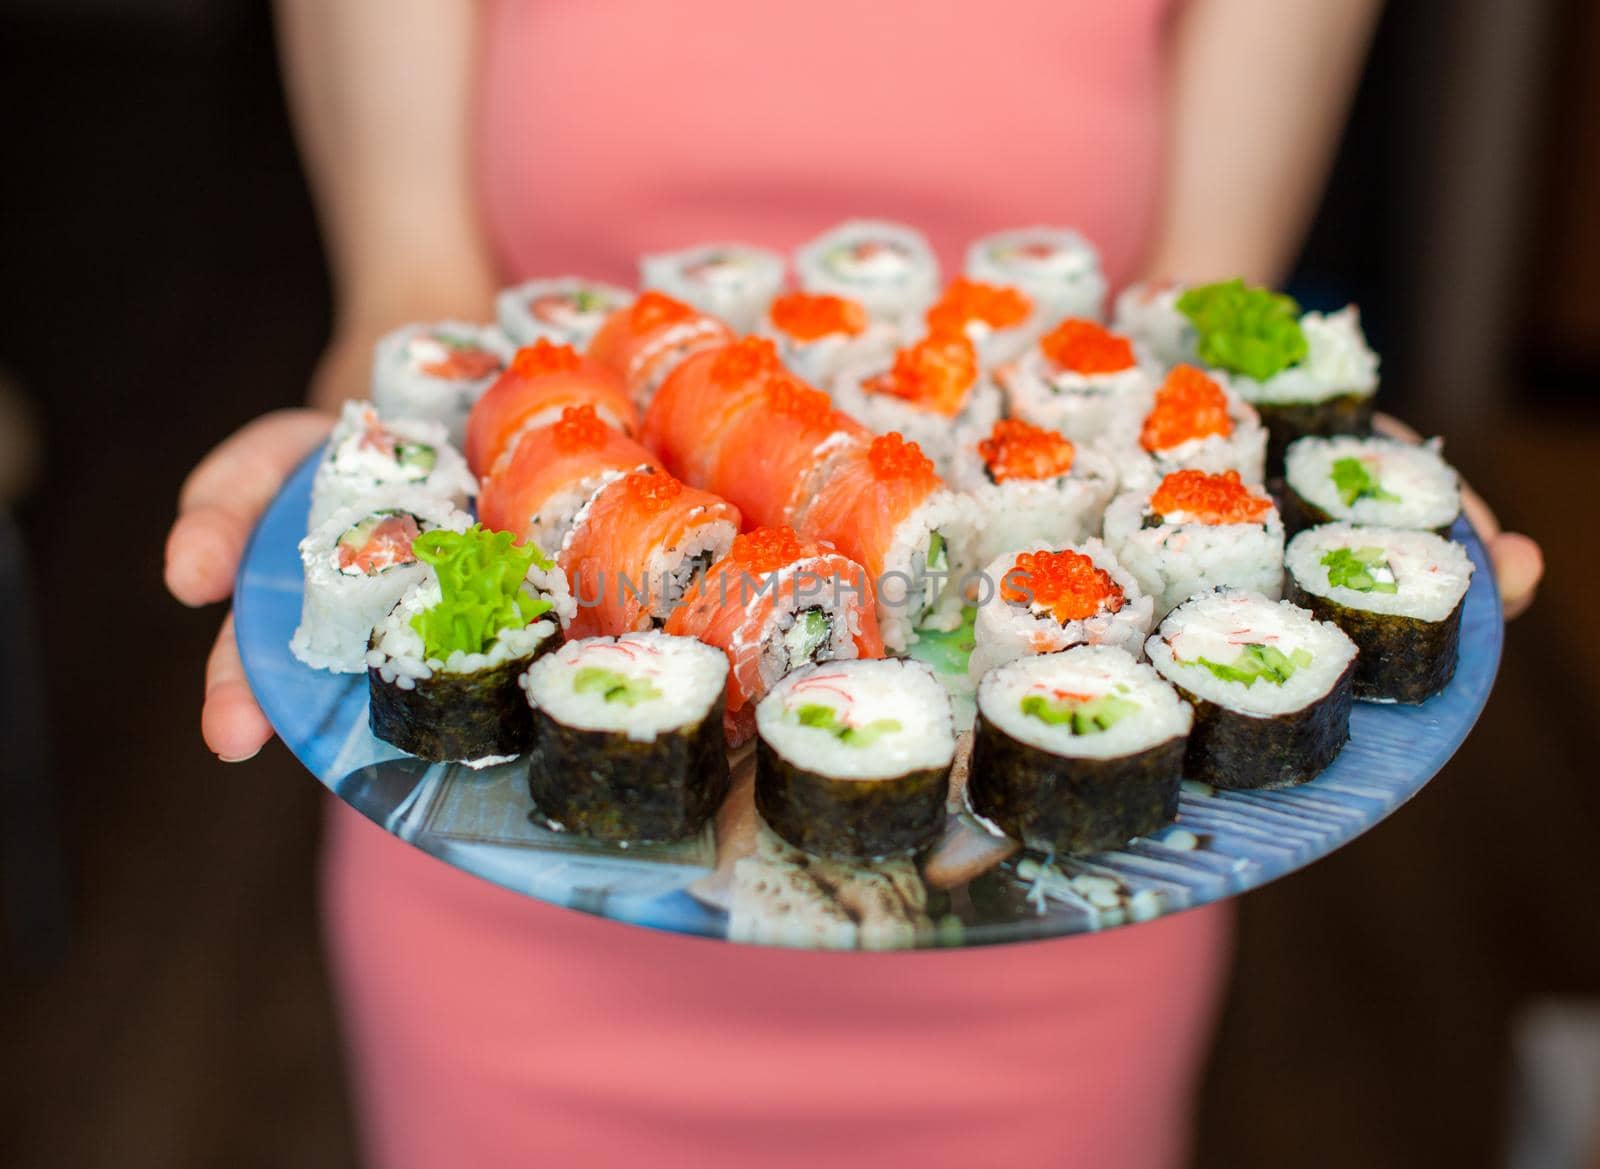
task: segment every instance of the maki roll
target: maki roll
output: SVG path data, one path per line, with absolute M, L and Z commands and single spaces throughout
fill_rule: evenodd
M 755 705 L 780 677 L 802 666 L 823 661 L 883 657 L 883 643 L 878 629 L 872 586 L 862 568 L 825 545 L 800 539 L 791 528 L 759 528 L 735 538 L 729 555 L 712 566 L 665 622 L 665 633 L 697 638 L 726 652 L 730 667 L 725 726 L 730 745 L 739 745 L 753 734 Z
M 308 530 L 317 528 L 338 510 L 391 495 L 397 490 L 412 491 L 464 509 L 477 491 L 477 483 L 460 454 L 450 445 L 444 425 L 423 420 L 382 421 L 370 402 L 346 401 L 313 480 Z
M 289 645 L 295 657 L 311 667 L 341 673 L 359 673 L 366 669 L 365 657 L 373 628 L 386 616 L 406 592 L 425 578 L 426 570 L 414 551 L 414 542 L 423 532 L 439 529 L 461 532 L 471 524 L 471 518 L 450 503 L 412 490 L 398 490 L 382 500 L 370 499 L 335 511 L 301 541 L 299 547 L 304 574 L 302 617 Z
M 1291 531 L 1334 520 L 1359 524 L 1434 531 L 1446 536 L 1462 508 L 1458 472 L 1441 458 L 1438 439 L 1420 445 L 1385 437 L 1338 436 L 1330 438 L 1306 438 L 1291 444 L 1285 464 L 1285 513 Z
M 1063 548 L 1035 547 L 999 557 L 986 567 L 974 621 L 975 646 L 969 661 L 969 676 L 977 683 L 990 669 L 1024 656 L 1059 651 L 1078 644 L 1115 645 L 1137 657 L 1153 622 L 1153 600 L 1142 592 L 1134 576 L 1121 566 L 1097 538 L 1078 546 Z
M 1455 671 L 1463 603 L 1474 567 L 1461 545 L 1427 532 L 1336 523 L 1309 529 L 1290 540 L 1286 553 L 1290 601 L 1339 626 L 1359 647 L 1354 684 L 1356 698 L 1416 704 L 1425 701 L 1445 688 Z
M 1008 414 L 1044 428 L 1053 429 L 1080 443 L 1095 441 L 1119 424 L 1137 429 L 1137 420 L 1148 410 L 1154 385 L 1151 376 L 1138 362 L 1132 343 L 1095 322 L 1074 317 L 1062 321 L 1012 364 L 1000 368 L 995 376 L 1003 390 Z
M 603 422 L 630 436 L 638 431 L 638 414 L 619 375 L 607 367 L 579 355 L 573 348 L 540 340 L 517 351 L 507 369 L 482 396 L 470 411 L 464 453 L 471 468 L 478 476 L 489 476 L 503 459 L 509 457 L 524 432 L 557 421 L 568 407 L 589 406 Z
M 838 225 L 801 246 L 795 254 L 795 267 L 802 290 L 848 297 L 862 304 L 873 317 L 899 327 L 921 315 L 938 295 L 939 275 L 937 260 L 925 236 L 904 225 L 875 220 L 852 220 Z
M 1246 590 L 1225 588 L 1193 598 L 1169 614 L 1145 646 L 1152 665 L 1195 707 L 1195 724 L 1187 746 L 1185 776 L 1223 788 L 1251 789 L 1284 787 L 1309 780 L 1330 764 L 1348 739 L 1357 646 L 1332 622 L 1319 621 L 1305 609 Z
M 634 401 L 641 410 L 647 406 L 664 379 L 683 359 L 700 350 L 727 344 L 735 338 L 725 323 L 669 296 L 653 291 L 644 293 L 627 308 L 614 311 L 597 330 L 588 347 L 587 356 L 621 375 Z
M 775 344 L 783 365 L 812 385 L 827 385 L 846 367 L 878 364 L 888 360 L 899 343 L 899 331 L 894 325 L 872 319 L 860 303 L 843 296 L 791 291 L 772 299 L 758 331 Z
M 1148 834 L 1175 818 L 1188 736 L 1193 722 L 1192 708 L 1150 667 L 1118 647 L 1086 645 L 1014 661 L 987 674 L 978 688 L 974 743 L 967 792 L 973 810 L 1027 847 L 1049 854 L 1083 854 L 1120 846 L 1134 837 Z
M 1018 419 L 1002 419 L 974 446 L 966 448 L 956 466 L 954 484 L 971 498 L 979 513 L 976 562 L 984 564 L 1007 552 L 1039 543 L 1056 546 L 1078 542 L 1099 531 L 1104 510 L 1117 485 L 1113 464 L 1100 452 L 1079 446 L 1055 431 L 1038 427 Z
M 742 243 L 709 243 L 679 251 L 644 256 L 640 261 L 641 286 L 679 299 L 723 321 L 740 334 L 753 331 L 772 299 L 781 291 L 785 278 L 786 261 L 781 254 Z
M 463 532 L 431 531 L 414 540 L 413 553 L 432 570 L 427 578 L 410 590 L 373 632 L 365 660 L 369 684 L 369 722 L 374 735 L 408 753 L 432 761 L 462 761 L 477 767 L 505 761 L 530 749 L 534 726 L 516 680 L 555 641 L 558 617 L 571 609 L 563 580 L 537 548 L 513 546 L 511 533 L 492 532 L 476 525 Z
M 1104 541 L 1155 602 L 1155 614 L 1163 615 L 1195 593 L 1225 585 L 1255 590 L 1275 600 L 1282 595 L 1284 528 L 1275 506 L 1261 488 L 1244 485 L 1236 470 L 1213 474 L 1197 470 L 1180 470 L 1167 475 L 1154 491 L 1122 493 L 1108 506 L 1104 523 Z
M 1082 235 L 1068 229 L 1038 226 L 1008 230 L 981 238 L 970 245 L 966 259 L 966 275 L 976 280 L 1017 287 L 1031 298 L 1048 321 L 1053 322 L 1069 316 L 1097 320 L 1102 317 L 1106 287 L 1097 251 Z
M 1032 299 L 1016 288 L 1001 284 L 984 283 L 966 278 L 958 278 L 950 283 L 925 316 L 929 333 L 964 333 L 974 346 L 982 367 L 987 369 L 1016 357 L 1037 338 L 1039 314 Z
M 1137 342 L 1150 357 L 1164 367 L 1197 361 L 1195 332 L 1190 322 L 1175 306 L 1185 287 L 1173 280 L 1157 280 L 1130 284 L 1116 298 L 1111 326 L 1119 333 Z
M 916 661 L 894 660 L 838 662 L 804 668 L 780 681 L 757 706 L 756 805 L 766 823 L 785 841 L 816 856 L 859 863 L 912 854 L 936 841 L 942 827 L 955 742 L 949 696 L 928 667 Z
M 1171 471 L 1189 467 L 1210 472 L 1237 471 L 1246 482 L 1264 482 L 1266 435 L 1253 409 L 1217 379 L 1190 365 L 1178 365 L 1167 374 L 1135 432 L 1125 421 L 1114 425 L 1101 444 L 1113 459 L 1124 490 L 1152 487 Z
M 528 785 L 539 816 L 553 828 L 622 844 L 675 840 L 701 832 L 729 790 L 730 776 L 720 717 L 729 663 L 720 651 L 689 638 L 642 632 L 571 641 L 533 663 L 521 679 L 537 745 L 529 760 Z
M 492 473 L 484 480 L 479 505 L 479 517 L 488 528 L 513 532 L 519 543 L 530 542 L 552 556 L 562 548 L 581 509 L 606 485 L 630 472 L 662 469 L 649 450 L 601 420 L 591 405 L 564 408 L 558 421 L 523 432 L 509 458 L 498 459 Z
M 463 444 L 467 417 L 473 404 L 503 371 L 511 355 L 511 345 L 496 327 L 449 321 L 435 324 L 411 324 L 393 331 L 381 338 L 375 348 L 370 398 L 383 419 L 424 419 L 445 425 L 452 445 Z
M 635 296 L 625 289 L 573 276 L 529 281 L 501 291 L 496 298 L 497 322 L 505 334 L 518 346 L 528 346 L 541 339 L 555 344 L 584 349 L 607 316 L 632 304 Z

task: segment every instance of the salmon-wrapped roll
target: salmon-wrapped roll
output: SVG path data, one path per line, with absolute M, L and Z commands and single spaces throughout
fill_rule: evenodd
M 739 529 L 739 509 L 712 494 L 689 487 L 662 471 L 632 472 L 602 488 L 580 512 L 558 556 L 558 563 L 568 577 L 578 609 L 567 629 L 568 638 L 611 636 L 645 630 L 666 621 L 704 571 L 728 554 Z
M 613 313 L 598 330 L 589 345 L 587 356 L 621 374 L 634 401 L 644 409 L 664 379 L 684 358 L 700 350 L 732 342 L 734 335 L 725 323 L 665 294 L 651 291 L 643 293 L 631 306 Z
M 916 640 L 916 627 L 925 624 L 954 627 L 958 619 L 964 580 L 971 573 L 976 521 L 970 500 L 947 489 L 918 445 L 892 432 L 864 444 L 852 444 L 833 465 L 815 497 L 801 511 L 797 528 L 803 538 L 830 541 L 842 554 L 861 564 L 874 582 L 879 623 L 886 647 L 900 653 Z
M 697 353 L 683 360 L 665 379 L 645 412 L 640 439 L 654 451 L 671 473 L 690 484 L 715 490 L 710 481 L 710 471 L 725 428 L 759 397 L 763 386 L 773 377 L 786 376 L 772 341 L 747 338 Z
M 726 699 L 725 729 L 730 744 L 739 745 L 754 734 L 754 706 L 780 678 L 803 665 L 823 661 L 883 657 L 883 644 L 877 624 L 873 589 L 864 569 L 826 544 L 802 539 L 789 527 L 763 527 L 735 538 L 729 555 L 712 566 L 666 623 L 665 632 L 694 637 L 727 652 L 731 673 Z
M 575 349 L 541 339 L 517 351 L 509 365 L 472 408 L 467 424 L 465 452 L 470 469 L 480 477 L 491 474 L 498 460 L 509 455 L 522 433 L 556 421 L 567 407 L 589 405 L 603 422 L 631 435 L 638 431 L 638 415 L 620 375 L 608 367 L 579 355 Z
M 517 533 L 518 544 L 534 543 L 549 555 L 558 552 L 580 510 L 601 488 L 630 471 L 659 470 L 659 463 L 645 447 L 601 421 L 592 405 L 565 408 L 557 422 L 525 431 L 508 459 L 500 460 L 494 472 L 484 481 L 478 504 L 479 519 L 489 528 Z

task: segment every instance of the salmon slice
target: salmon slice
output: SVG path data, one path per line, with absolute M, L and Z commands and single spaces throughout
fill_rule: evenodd
M 645 407 L 664 379 L 683 359 L 700 350 L 728 344 L 734 340 L 733 332 L 722 322 L 660 292 L 646 291 L 631 305 L 608 316 L 589 343 L 588 356 L 622 376 L 635 403 Z
M 890 433 L 866 443 L 853 445 L 836 460 L 814 498 L 801 510 L 797 530 L 804 539 L 830 541 L 843 555 L 863 566 L 875 582 L 882 579 L 896 530 L 930 496 L 944 487 L 931 462 L 914 442 L 907 443 L 898 433 Z
M 481 478 L 490 474 L 498 461 L 507 456 L 521 433 L 533 426 L 555 421 L 566 407 L 591 405 L 602 420 L 630 435 L 638 431 L 638 416 L 621 377 L 608 367 L 579 355 L 575 349 L 541 339 L 517 352 L 509 366 L 474 405 L 468 419 L 464 453 L 473 472 Z

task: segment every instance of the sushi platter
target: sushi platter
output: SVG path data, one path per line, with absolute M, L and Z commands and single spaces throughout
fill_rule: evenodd
M 290 478 L 253 533 L 236 586 L 235 633 L 254 694 L 286 745 L 333 794 L 398 837 L 470 873 L 538 899 L 635 925 L 730 941 L 836 950 L 987 945 L 1105 930 L 1232 897 L 1320 859 L 1389 815 L 1435 775 L 1470 732 L 1492 689 L 1504 630 L 1493 577 L 1438 443 L 1412 445 L 1370 434 L 1377 368 L 1352 308 L 1324 316 L 1243 282 L 1127 289 L 1104 322 L 1105 283 L 1088 242 L 1065 229 L 1018 229 L 975 242 L 963 276 L 942 284 L 927 242 L 906 226 L 859 220 L 824 233 L 789 259 L 745 244 L 713 244 L 643 259 L 641 293 L 574 278 L 532 281 L 501 294 L 497 324 L 423 323 L 393 332 L 376 347 L 371 402 L 348 402 L 329 442 Z

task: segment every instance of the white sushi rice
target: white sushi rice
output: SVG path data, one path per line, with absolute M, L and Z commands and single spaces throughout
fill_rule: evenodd
M 511 341 L 496 327 L 456 321 L 408 324 L 381 337 L 375 347 L 370 397 L 383 419 L 426 419 L 446 426 L 451 443 L 459 448 L 463 444 L 467 417 L 473 404 L 499 375 L 515 351 Z M 443 334 L 462 339 L 496 354 L 502 367 L 484 378 L 467 381 L 436 377 L 423 372 L 423 366 L 447 359 L 450 350 L 432 335 Z
M 1186 286 L 1173 282 L 1149 282 L 1130 285 L 1116 298 L 1112 329 L 1129 337 L 1164 368 L 1183 363 L 1198 363 L 1196 349 L 1198 338 L 1192 324 L 1175 306 Z
M 1430 622 L 1445 621 L 1458 607 L 1469 585 L 1474 568 L 1463 546 L 1429 532 L 1379 527 L 1361 527 L 1332 522 L 1301 532 L 1290 541 L 1285 555 L 1286 569 L 1303 591 L 1354 609 Z M 1338 549 L 1381 551 L 1381 563 L 1371 572 L 1377 582 L 1394 586 L 1392 591 L 1364 591 L 1332 584 L 1324 557 Z
M 1327 438 L 1311 436 L 1297 440 L 1289 446 L 1285 460 L 1285 480 L 1296 494 L 1334 519 L 1360 524 L 1419 529 L 1439 529 L 1451 525 L 1462 508 L 1458 473 L 1442 458 L 1439 438 L 1419 445 L 1385 437 L 1338 436 Z M 1360 462 L 1380 490 L 1397 498 L 1390 500 L 1362 496 L 1347 505 L 1335 477 L 1335 466 L 1347 458 Z
M 1188 735 L 1193 724 L 1193 709 L 1152 667 L 1120 647 L 1100 645 L 1080 645 L 1063 651 L 1022 658 L 989 672 L 977 688 L 977 706 L 984 719 L 1011 738 L 1049 754 L 1071 758 L 1112 759 L 1126 757 Z M 1052 723 L 1023 712 L 1028 699 L 1034 696 L 1057 700 L 1064 693 L 1094 701 L 1110 696 L 1138 707 L 1106 728 L 1092 734 L 1074 734 L 1070 722 Z
M 696 640 L 652 631 L 570 641 L 533 663 L 519 680 L 531 706 L 564 726 L 582 730 L 623 734 L 635 741 L 650 742 L 665 734 L 697 725 L 721 709 L 729 668 L 724 652 Z M 608 700 L 603 689 L 581 685 L 579 675 L 584 670 L 605 671 L 635 684 L 629 701 Z
M 443 599 L 437 578 L 429 571 L 424 579 L 411 588 L 375 629 L 373 646 L 365 654 L 364 666 L 377 672 L 382 681 L 403 690 L 414 689 L 417 683 L 440 673 L 461 675 L 478 673 L 531 654 L 544 642 L 557 634 L 556 608 L 522 628 L 502 630 L 485 653 L 468 653 L 457 649 L 443 659 L 427 656 L 423 636 L 412 626 L 412 618 L 438 604 Z M 531 573 L 528 592 L 538 595 L 542 590 L 533 585 Z
M 1002 400 L 998 387 L 986 375 L 979 373 L 959 412 L 951 417 L 890 394 L 870 392 L 865 386 L 871 379 L 884 374 L 892 367 L 893 356 L 875 365 L 850 367 L 841 372 L 830 385 L 830 394 L 839 409 L 877 434 L 899 433 L 908 441 L 915 441 L 933 462 L 941 478 L 952 478 L 961 449 L 986 437 L 1002 414 Z
M 969 659 L 969 675 L 975 683 L 996 667 L 1025 656 L 1058 651 L 1079 644 L 1117 646 L 1137 658 L 1154 621 L 1154 604 L 1133 574 L 1121 565 L 1099 539 L 1091 538 L 1080 544 L 1067 546 L 1037 544 L 1004 554 L 986 565 L 974 623 L 975 647 Z M 1061 551 L 1065 547 L 1089 557 L 1096 567 L 1106 572 L 1122 592 L 1124 604 L 1116 611 L 1103 611 L 1085 619 L 1062 623 L 1048 612 L 1036 614 L 1027 602 L 1006 600 L 1000 593 L 1007 581 L 1021 584 L 1015 574 L 1016 559 L 1024 552 Z
M 1370 398 L 1376 391 L 1379 379 L 1379 357 L 1367 344 L 1359 322 L 1358 309 L 1352 305 L 1333 313 L 1306 312 L 1299 322 L 1309 348 L 1304 359 L 1263 382 L 1237 374 L 1233 382 L 1240 395 L 1254 404 L 1311 404 L 1346 395 Z
M 805 243 L 795 253 L 795 266 L 800 285 L 805 291 L 845 296 L 860 302 L 873 317 L 902 327 L 913 327 L 938 295 L 939 275 L 937 260 L 925 236 L 905 225 L 879 220 L 860 219 L 844 222 Z
M 1139 440 L 1144 421 L 1156 398 L 1152 396 L 1143 415 L 1124 414 L 1115 419 L 1096 445 L 1113 462 L 1123 490 L 1154 489 L 1168 473 L 1187 468 L 1216 473 L 1235 469 L 1248 484 L 1264 482 L 1267 433 L 1254 409 L 1231 388 L 1228 377 L 1215 370 L 1207 373 L 1221 387 L 1227 402 L 1227 414 L 1234 427 L 1229 435 L 1209 435 L 1155 451 L 1146 450 Z
M 1252 589 L 1274 599 L 1282 597 L 1284 542 L 1284 528 L 1275 507 L 1263 523 L 1212 525 L 1172 516 L 1158 526 L 1143 527 L 1149 513 L 1150 490 L 1121 493 L 1108 505 L 1104 523 L 1104 541 L 1123 566 L 1133 573 L 1143 590 L 1153 598 L 1158 618 L 1191 596 L 1223 585 Z M 1255 495 L 1265 494 L 1261 486 L 1248 487 Z
M 913 660 L 886 659 L 828 663 L 804 668 L 781 680 L 756 707 L 757 730 L 766 745 L 792 766 L 836 779 L 875 780 L 894 778 L 917 770 L 949 768 L 954 758 L 955 740 L 950 697 L 928 666 Z M 844 742 L 833 728 L 803 725 L 799 713 L 800 707 L 828 707 L 836 726 L 864 728 L 878 724 L 882 732 L 867 746 Z
M 983 565 L 1006 553 L 1040 545 L 1059 546 L 1078 543 L 1100 531 L 1104 509 L 1118 486 L 1115 468 L 1105 455 L 1088 447 L 1077 446 L 1069 473 L 1047 479 L 1010 479 L 998 483 L 991 481 L 975 442 L 968 442 L 959 453 L 951 482 L 971 499 L 977 512 L 977 543 L 974 559 Z
M 1162 676 L 1197 697 L 1252 717 L 1275 717 L 1304 709 L 1328 694 L 1357 655 L 1356 646 L 1333 622 L 1318 622 L 1308 610 L 1246 590 L 1224 589 L 1194 598 L 1169 614 L 1145 646 L 1152 664 Z M 1248 645 L 1269 646 L 1289 658 L 1302 651 L 1311 658 L 1280 684 L 1260 676 L 1248 684 L 1219 678 L 1203 661 L 1231 667 Z
M 531 280 L 503 290 L 496 297 L 497 322 L 502 331 L 518 346 L 527 346 L 539 339 L 584 350 L 600 326 L 609 315 L 632 304 L 635 295 L 626 289 L 574 276 Z
M 996 370 L 995 378 L 1003 389 L 1007 414 L 1044 428 L 1054 429 L 1077 443 L 1092 443 L 1114 429 L 1125 427 L 1148 412 L 1159 377 L 1158 370 L 1135 350 L 1136 364 L 1126 369 L 1108 373 L 1084 374 L 1056 367 L 1037 345 L 1015 361 Z
M 1102 320 L 1107 287 L 1097 251 L 1081 234 L 1066 228 L 1035 226 L 1002 231 L 976 240 L 969 247 L 966 258 L 966 275 L 976 280 L 1015 287 L 1027 294 L 1034 302 L 1039 315 L 1037 326 L 1042 329 L 1068 316 Z
M 448 502 L 412 489 L 399 489 L 380 500 L 371 499 L 337 510 L 302 540 L 299 546 L 304 575 L 302 617 L 289 645 L 295 657 L 311 667 L 341 673 L 364 672 L 369 636 L 405 593 L 428 576 L 427 566 L 418 561 L 395 565 L 374 575 L 341 571 L 338 561 L 338 539 L 353 527 L 377 512 L 402 512 L 414 516 L 421 532 L 439 528 L 459 532 L 471 526 L 471 517 Z
M 440 423 L 418 419 L 397 419 L 384 423 L 370 401 L 346 401 L 313 480 L 308 531 L 325 522 L 335 511 L 403 489 L 415 490 L 464 510 L 477 492 L 477 483 L 459 452 L 449 444 L 447 429 Z M 430 469 L 415 459 L 408 461 L 393 454 L 395 441 L 430 450 L 434 461 Z
M 641 287 L 665 293 L 722 320 L 739 333 L 754 331 L 771 301 L 783 288 L 786 271 L 785 257 L 776 252 L 739 242 L 717 242 L 696 245 L 682 250 L 643 256 L 640 261 Z
M 754 646 L 758 647 L 758 671 L 762 694 L 790 671 L 812 661 L 847 660 L 857 658 L 856 636 L 860 633 L 859 609 L 855 603 L 850 581 L 835 578 L 835 568 L 820 558 L 807 558 L 747 583 L 752 598 L 757 589 L 776 598 L 757 628 L 741 627 L 726 648 L 731 661 L 740 659 Z M 826 638 L 810 650 L 809 659 L 805 656 L 805 627 L 796 623 L 809 610 L 820 610 L 827 620 Z M 730 585 L 730 595 L 736 599 L 738 584 Z
M 772 323 L 770 316 L 764 316 L 757 329 L 758 334 L 773 341 L 782 364 L 799 378 L 811 385 L 825 388 L 848 367 L 885 368 L 892 360 L 894 352 L 903 342 L 902 332 L 895 324 L 873 319 L 862 332 L 853 336 L 846 333 L 828 334 L 809 341 L 802 341 L 790 335 Z
M 935 491 L 897 526 L 883 562 L 883 577 L 875 585 L 879 628 L 886 646 L 893 652 L 903 652 L 917 640 L 916 627 L 921 623 L 937 629 L 954 629 L 960 622 L 964 586 L 975 571 L 976 511 L 970 499 L 949 489 Z M 942 577 L 929 573 L 928 556 L 933 532 L 941 534 L 948 571 Z

